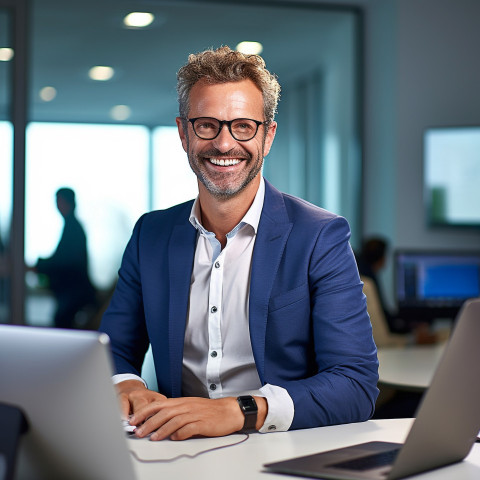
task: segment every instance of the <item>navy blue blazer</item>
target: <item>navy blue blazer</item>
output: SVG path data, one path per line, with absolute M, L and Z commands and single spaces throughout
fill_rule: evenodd
M 295 412 L 291 429 L 363 421 L 372 416 L 377 395 L 378 363 L 365 299 L 353 254 L 349 244 L 350 230 L 346 220 L 300 199 L 281 193 L 266 181 L 265 199 L 253 253 L 249 305 L 249 319 L 251 342 L 256 365 L 261 382 L 285 387 L 294 402 Z M 140 373 L 145 353 L 151 342 L 159 390 L 168 397 L 181 397 L 183 346 L 197 231 L 188 221 L 193 201 L 166 210 L 147 213 L 138 220 L 124 255 L 117 285 L 111 303 L 104 316 L 100 329 L 109 334 L 117 373 Z

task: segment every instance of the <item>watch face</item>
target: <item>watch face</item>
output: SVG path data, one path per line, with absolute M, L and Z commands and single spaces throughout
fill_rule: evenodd
M 256 404 L 255 399 L 251 396 L 240 396 L 242 397 L 238 397 L 239 403 L 241 404 L 242 408 L 246 415 L 247 414 L 253 412 L 257 412 L 258 408 Z

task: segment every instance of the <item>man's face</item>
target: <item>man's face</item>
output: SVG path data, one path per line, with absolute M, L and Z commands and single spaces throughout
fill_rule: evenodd
M 224 124 L 218 136 L 211 140 L 203 140 L 196 136 L 190 121 L 185 129 L 181 119 L 177 118 L 177 124 L 184 149 L 187 153 L 189 162 L 200 183 L 208 192 L 217 198 L 229 198 L 238 194 L 254 179 L 259 177 L 264 157 L 268 154 L 275 135 L 276 123 L 272 122 L 268 127 L 264 125 L 260 126 L 255 137 L 248 141 L 236 141 Z M 241 81 L 210 85 L 200 80 L 190 91 L 190 103 L 189 118 L 211 117 L 221 120 L 231 120 L 239 118 L 247 118 L 264 122 L 262 93 L 249 79 Z

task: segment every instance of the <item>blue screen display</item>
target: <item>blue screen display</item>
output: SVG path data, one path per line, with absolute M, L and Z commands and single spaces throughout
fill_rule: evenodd
M 421 287 L 422 291 L 420 293 L 423 298 L 453 298 L 451 299 L 461 298 L 465 299 L 475 297 L 480 295 L 479 282 L 479 269 L 478 265 L 463 265 L 448 264 L 442 265 L 427 266 L 425 269 L 425 276 Z
M 397 306 L 401 307 L 459 307 L 466 299 L 480 296 L 480 252 L 468 253 L 448 252 L 396 251 L 395 256 L 395 281 Z

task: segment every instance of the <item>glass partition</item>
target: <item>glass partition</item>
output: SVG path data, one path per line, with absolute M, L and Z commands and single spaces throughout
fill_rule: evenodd
M 11 111 L 12 86 L 11 82 L 12 76 L 12 66 L 13 52 L 11 36 L 11 16 L 9 11 L 0 8 L 0 323 L 9 323 L 10 311 L 10 271 L 8 258 L 12 214 L 13 154 L 13 128 L 10 117 Z
M 178 138 L 175 123 L 178 108 L 175 87 L 177 71 L 191 53 L 222 45 L 235 48 L 243 41 L 260 42 L 268 68 L 277 75 L 282 86 L 282 94 L 279 106 L 277 138 L 265 163 L 264 174 L 276 187 L 347 217 L 352 227 L 352 242 L 361 237 L 360 226 L 361 145 L 359 128 L 361 72 L 359 68 L 361 13 L 353 8 L 324 8 L 312 1 L 298 3 L 281 1 L 261 2 L 176 2 L 157 0 L 143 5 L 153 16 L 153 23 L 143 28 L 124 25 L 128 7 L 115 0 L 85 0 L 81 2 L 67 2 L 60 0 L 31 0 L 29 112 L 31 124 L 27 136 L 26 192 L 25 215 L 25 262 L 30 266 L 53 252 L 61 234 L 63 222 L 55 207 L 55 190 L 62 186 L 73 187 L 78 197 L 78 215 L 86 230 L 90 252 L 92 279 L 98 288 L 108 290 L 114 281 L 121 255 L 136 218 L 146 210 L 168 207 L 194 197 L 198 187 Z M 34 303 L 49 296 L 40 279 L 28 274 L 27 322 L 48 324 L 53 308 L 52 303 Z

